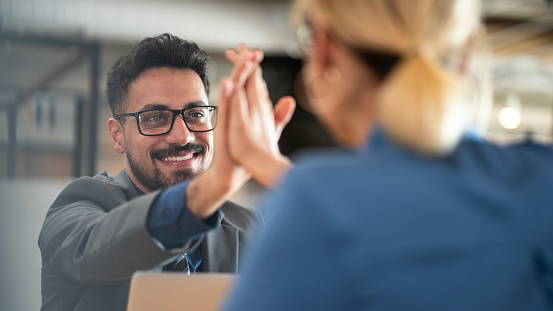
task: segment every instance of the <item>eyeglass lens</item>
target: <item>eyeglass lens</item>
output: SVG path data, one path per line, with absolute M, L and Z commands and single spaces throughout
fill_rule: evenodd
M 154 110 L 150 111 L 139 112 L 139 126 L 143 134 L 150 135 L 155 135 L 167 133 L 171 130 L 172 124 L 174 121 L 174 113 L 170 110 Z M 216 121 L 216 111 L 214 107 L 196 107 L 187 109 L 182 112 L 183 119 L 190 131 L 210 131 L 215 127 Z
M 311 51 L 313 43 L 312 32 L 311 24 L 308 22 L 306 22 L 297 29 L 296 34 L 296 39 L 298 43 L 301 52 L 304 56 L 308 55 Z

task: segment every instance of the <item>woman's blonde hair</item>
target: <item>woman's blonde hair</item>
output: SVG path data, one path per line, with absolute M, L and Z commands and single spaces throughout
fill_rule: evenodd
M 393 140 L 402 145 L 418 152 L 430 154 L 439 154 L 448 152 L 455 147 L 461 135 L 464 125 L 460 90 L 461 82 L 459 71 L 480 30 L 480 0 L 296 0 L 291 15 L 297 26 L 311 16 L 315 16 L 323 22 L 331 34 L 343 43 L 355 49 L 398 55 L 400 60 L 383 82 L 378 101 L 378 121 Z

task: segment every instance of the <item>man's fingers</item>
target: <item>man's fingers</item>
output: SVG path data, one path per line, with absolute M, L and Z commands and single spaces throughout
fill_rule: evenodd
M 248 109 L 248 104 L 246 97 L 245 90 L 241 88 L 235 88 L 232 94 L 229 102 L 228 121 L 228 137 L 229 143 L 228 147 L 231 158 L 239 165 L 243 165 L 244 157 L 242 156 L 245 149 L 243 147 L 242 149 L 244 137 L 247 137 L 251 124 Z
M 218 133 L 225 133 L 227 127 L 228 117 L 228 113 L 229 109 L 228 108 L 234 88 L 234 86 L 231 80 L 226 78 L 221 81 L 221 89 L 219 98 L 219 102 L 217 123 L 215 131 Z M 215 138 L 218 139 L 223 139 L 223 137 L 217 138 L 223 135 L 216 135 Z
M 275 128 L 276 132 L 279 138 L 285 126 L 288 124 L 292 117 L 295 109 L 296 103 L 295 99 L 290 96 L 285 96 L 280 98 L 274 108 Z
M 249 58 L 254 62 L 259 63 L 264 59 L 264 54 L 262 50 L 258 49 L 251 50 L 244 44 L 239 44 L 238 51 L 234 49 L 230 48 L 225 51 L 225 58 L 233 64 L 237 64 L 241 57 L 245 57 Z
M 234 82 L 232 83 L 239 85 L 243 84 L 243 82 L 241 84 L 240 81 L 246 81 L 245 80 L 250 70 L 252 69 L 249 69 L 251 63 L 252 62 L 245 58 L 240 58 L 236 64 L 234 64 L 229 78 Z
M 229 100 L 233 92 L 234 88 L 233 82 L 232 80 L 228 78 L 224 78 L 221 82 L 221 88 L 220 101 L 221 101 L 225 102 Z
M 230 78 L 235 82 L 233 83 L 242 85 L 245 83 L 245 79 L 252 73 L 254 67 L 258 66 L 263 59 L 265 54 L 259 49 L 251 50 L 243 43 L 239 45 L 237 50 L 228 48 L 225 52 L 225 57 L 233 66 Z M 253 68 L 249 66 L 248 63 L 253 63 Z
M 228 48 L 225 52 L 225 57 L 229 62 L 233 64 L 237 63 L 237 62 L 239 58 L 239 53 L 235 50 L 231 48 Z
M 236 84 L 240 84 L 241 81 L 244 82 L 248 74 L 252 71 L 247 68 L 249 67 L 248 63 L 252 62 L 252 57 L 251 53 L 238 52 L 232 49 L 227 49 L 225 52 L 225 57 L 232 63 L 233 67 L 230 75 L 230 79 Z

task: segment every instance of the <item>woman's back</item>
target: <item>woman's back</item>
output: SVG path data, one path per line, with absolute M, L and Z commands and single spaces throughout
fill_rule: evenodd
M 267 207 L 267 230 L 252 249 L 252 258 L 245 264 L 244 275 L 229 306 L 231 310 L 553 310 L 553 190 L 553 149 L 531 144 L 503 148 L 461 137 L 468 121 L 477 114 L 476 99 L 489 104 L 486 76 L 477 60 L 485 59 L 480 0 L 295 0 L 292 11 L 304 60 L 301 76 L 305 108 L 312 111 L 338 144 L 355 149 L 366 149 L 362 154 L 323 155 L 309 157 L 290 173 Z M 272 186 L 267 172 L 283 166 L 272 148 L 260 143 L 263 137 L 250 129 L 230 126 L 235 147 L 245 140 L 250 148 L 236 148 L 230 153 L 259 181 Z M 233 93 L 233 109 L 243 115 L 254 115 L 268 105 L 257 105 L 259 96 L 239 97 L 246 89 L 239 87 Z M 250 124 L 271 124 L 269 117 Z M 258 156 L 247 155 L 250 149 Z
M 309 157 L 309 163 L 292 171 L 281 192 L 272 199 L 268 207 L 268 232 L 253 252 L 258 256 L 245 270 L 252 269 L 257 272 L 245 280 L 241 290 L 248 292 L 251 299 L 244 310 L 287 310 L 291 309 L 326 310 L 384 309 L 390 310 L 550 310 L 553 306 L 552 270 L 553 264 L 553 191 L 546 191 L 553 183 L 553 150 L 539 145 L 527 144 L 503 148 L 465 138 L 454 153 L 447 157 L 435 158 L 421 157 L 405 151 L 388 142 L 379 131 L 372 140 L 369 149 L 360 155 L 338 155 Z

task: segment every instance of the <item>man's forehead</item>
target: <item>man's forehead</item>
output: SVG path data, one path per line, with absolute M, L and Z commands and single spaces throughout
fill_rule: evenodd
M 189 69 L 179 69 L 162 67 L 160 68 L 151 68 L 145 71 L 137 78 L 129 84 L 125 106 L 126 110 L 139 109 L 148 106 L 156 106 L 160 108 L 176 109 L 180 109 L 195 105 L 208 105 L 208 100 L 205 88 L 202 81 L 197 73 Z
M 191 69 L 184 68 L 158 67 L 153 67 L 145 70 L 137 77 L 129 83 L 129 88 L 133 88 L 133 85 L 140 85 L 146 83 L 167 83 L 180 81 L 185 84 L 189 84 L 189 86 L 197 87 L 205 91 L 205 88 L 201 79 L 197 72 Z

